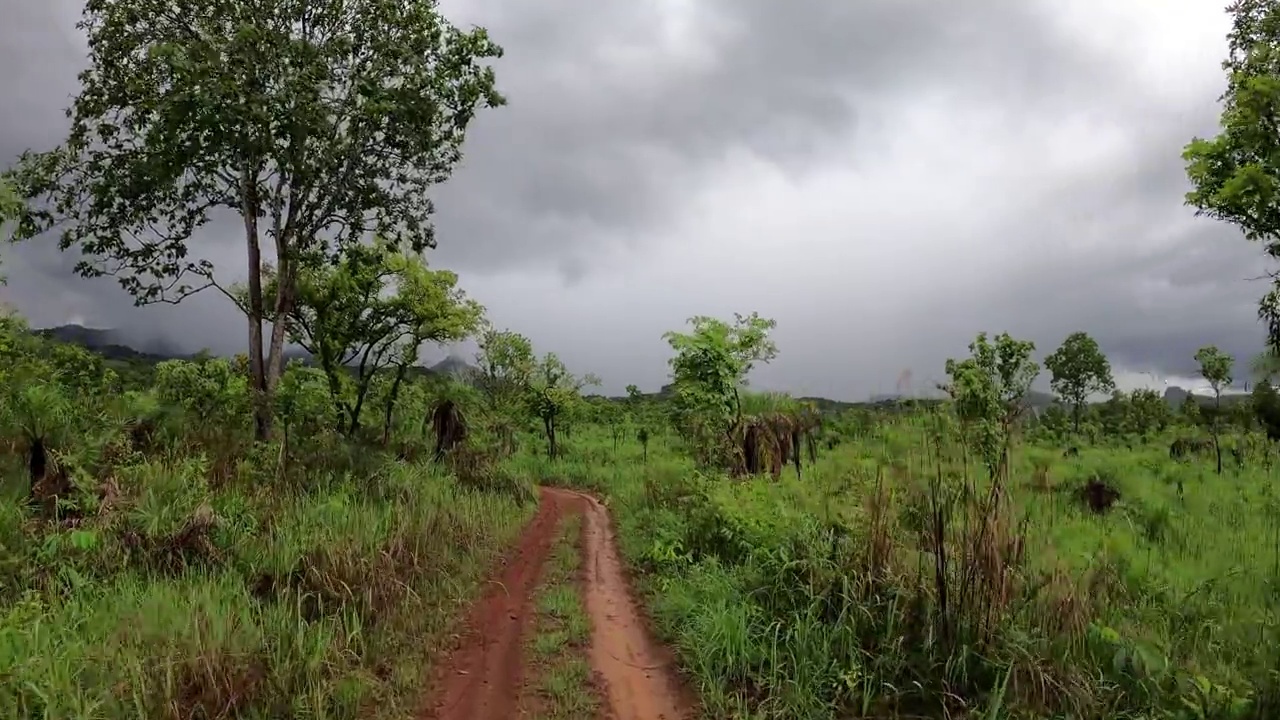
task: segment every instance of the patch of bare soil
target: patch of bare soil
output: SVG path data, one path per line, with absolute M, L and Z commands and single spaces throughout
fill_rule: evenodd
M 511 720 L 520 716 L 519 700 L 527 673 L 526 660 L 522 655 L 527 627 L 537 615 L 533 602 L 544 565 L 557 538 L 557 526 L 565 512 L 580 512 L 583 516 L 583 588 L 586 608 L 592 624 L 590 657 L 594 678 L 605 703 L 604 716 L 610 720 L 687 720 L 694 717 L 694 703 L 675 675 L 672 653 L 654 641 L 631 594 L 607 509 L 591 496 L 569 490 L 541 488 L 539 512 L 524 531 L 515 551 L 505 561 L 499 578 L 474 607 L 456 649 L 436 666 L 428 696 L 430 702 L 421 720 Z
M 575 503 L 561 494 L 543 491 L 541 495 L 538 513 L 523 532 L 516 549 L 505 558 L 498 577 L 474 607 L 452 653 L 436 666 L 428 695 L 429 703 L 422 720 L 509 720 L 517 717 L 517 695 L 523 679 L 522 644 L 527 619 L 534 617 L 533 597 L 543 567 L 556 537 L 557 528 L 564 511 Z
M 675 674 L 672 653 L 653 640 L 633 598 L 616 546 L 614 531 L 606 507 L 588 495 L 560 489 L 546 489 L 547 493 L 569 501 L 575 498 L 584 516 L 584 560 L 586 607 L 592 623 L 591 662 L 604 694 L 610 720 L 683 720 L 694 716 L 692 703 Z

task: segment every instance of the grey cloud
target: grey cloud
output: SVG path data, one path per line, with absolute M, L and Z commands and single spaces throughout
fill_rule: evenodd
M 642 231 L 661 232 L 669 206 L 701 180 L 708 167 L 734 148 L 746 148 L 784 166 L 807 165 L 858 118 L 858 103 L 884 95 L 906 97 L 927 87 L 956 87 L 972 93 L 1016 95 L 1020 102 L 1050 103 L 1089 84 L 1088 58 L 1080 58 L 1023 5 L 991 1 L 944 5 L 915 1 L 777 3 L 767 0 L 719 1 L 704 7 L 728 36 L 709 31 L 702 40 L 716 56 L 711 67 L 668 68 L 655 78 L 639 66 L 630 78 L 611 73 L 598 58 L 646 23 L 644 3 L 592 3 L 570 0 L 532 5 L 515 0 L 490 0 L 473 13 L 507 44 L 508 56 L 498 71 L 512 105 L 483 118 L 472 135 L 467 160 L 441 194 L 439 256 L 448 263 L 480 269 L 539 262 L 563 252 L 591 252 L 591 244 L 611 241 L 626 244 Z
M 1083 328 L 1096 336 L 1118 365 L 1187 375 L 1195 348 L 1211 342 L 1243 357 L 1261 344 L 1252 308 L 1263 287 L 1241 281 L 1264 267 L 1258 252 L 1229 228 L 1187 217 L 1180 149 L 1192 135 L 1212 132 L 1216 113 L 1211 94 L 1193 104 L 1162 104 L 1122 79 L 1097 53 L 1077 46 L 1046 17 L 1043 2 L 848 0 L 714 0 L 698 3 L 693 49 L 660 48 L 658 3 L 499 0 L 445 1 L 444 10 L 460 22 L 484 24 L 508 51 L 497 72 L 510 106 L 481 114 L 472 127 L 463 164 L 437 195 L 439 248 L 431 260 L 479 279 L 510 273 L 556 276 L 579 297 L 605 260 L 620 249 L 638 261 L 682 241 L 688 197 L 718 182 L 727 157 L 747 151 L 798 178 L 848 142 L 851 129 L 883 121 L 884 109 L 910 107 L 921 97 L 954 96 L 1005 118 L 1011 128 L 1091 110 L 1144 132 L 1135 140 L 1132 163 L 1066 179 L 1039 175 L 1034 156 L 1006 169 L 1040 190 L 1035 204 L 1015 207 L 999 196 L 950 223 L 958 231 L 984 233 L 1020 263 L 1003 277 L 956 266 L 974 278 L 950 296 L 900 298 L 884 271 L 875 290 L 883 301 L 858 307 L 870 337 L 844 337 L 831 329 L 852 302 L 849 289 L 800 278 L 779 278 L 759 301 L 782 320 L 783 356 L 761 375 L 760 384 L 847 397 L 891 388 L 903 368 L 911 367 L 917 380 L 939 376 L 944 358 L 962 353 L 977 330 L 1010 330 L 1049 350 L 1069 332 Z M 80 51 L 72 32 L 77 3 L 1 0 L 0 52 L 0 87 L 0 163 L 24 148 L 57 142 Z M 10 254 L 7 291 L 37 323 L 50 324 L 78 315 L 102 326 L 133 327 L 219 349 L 243 347 L 243 320 L 216 294 L 177 307 L 136 310 L 113 284 L 68 278 L 72 258 L 35 243 Z M 499 282 L 483 300 L 498 312 L 519 307 L 530 337 L 555 337 L 565 358 L 589 358 L 616 389 L 637 378 L 661 379 L 661 342 L 637 316 L 656 311 L 639 301 L 605 338 L 541 325 L 532 307 L 552 300 L 502 291 Z M 233 224 L 227 221 L 200 242 L 203 254 L 234 270 L 244 268 Z M 896 227 L 830 227 L 831 236 L 890 243 Z M 708 294 L 731 289 L 707 268 Z M 852 155 L 868 158 L 882 148 L 860 147 Z M 945 254 L 951 238 L 929 238 Z M 705 312 L 692 298 L 684 315 Z M 676 301 L 655 285 L 664 307 Z

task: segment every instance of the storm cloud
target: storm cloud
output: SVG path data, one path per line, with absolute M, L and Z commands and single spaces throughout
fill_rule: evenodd
M 581 371 L 596 371 L 614 393 L 630 382 L 652 390 L 665 380 L 667 349 L 660 336 L 692 315 L 758 311 L 777 320 L 780 357 L 753 378 L 760 386 L 851 399 L 892 390 L 905 368 L 922 387 L 981 330 L 1011 332 L 1050 350 L 1074 329 L 1091 332 L 1127 377 L 1191 375 L 1195 348 L 1214 343 L 1244 360 L 1261 348 L 1262 330 L 1255 318 L 1264 256 L 1229 227 L 1195 216 L 1181 201 L 1187 188 L 1179 153 L 1186 141 L 1215 129 L 1228 18 L 1216 3 L 996 1 L 940 3 L 917 0 L 651 0 L 647 2 L 442 0 L 441 7 L 455 23 L 484 25 L 507 50 L 496 69 L 509 106 L 481 114 L 470 130 L 464 161 L 438 195 L 438 247 L 430 262 L 455 269 L 497 324 L 519 330 Z M 113 283 L 81 281 L 68 271 L 74 261 L 44 241 L 5 251 L 6 296 L 39 326 L 74 321 L 226 352 L 244 347 L 244 321 L 217 295 L 197 297 L 178 307 L 136 309 Z M 60 140 L 83 52 L 75 1 L 0 0 L 0 114 L 0 164 L 27 147 L 47 148 Z M 243 271 L 244 255 L 230 220 L 199 239 L 202 251 L 233 276 Z

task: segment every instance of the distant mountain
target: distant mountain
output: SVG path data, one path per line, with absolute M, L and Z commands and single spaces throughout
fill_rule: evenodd
M 119 332 L 111 329 L 103 329 L 87 328 L 79 325 L 71 324 L 51 328 L 37 329 L 35 333 L 46 338 L 65 343 L 77 345 L 101 355 L 108 359 L 147 362 L 157 362 L 174 358 L 172 356 L 139 351 L 128 345 Z
M 151 364 L 172 359 L 192 359 L 201 353 L 188 353 L 180 351 L 171 343 L 162 339 L 148 343 L 142 350 L 131 346 L 123 333 L 113 329 L 88 328 L 74 323 L 60 326 L 33 330 L 35 334 L 54 340 L 83 347 L 110 360 Z M 889 405 L 904 398 L 895 394 L 877 394 L 862 402 L 839 401 L 817 397 L 803 397 L 798 400 L 812 402 L 822 411 L 837 412 L 856 407 Z M 419 370 L 431 374 L 463 378 L 477 369 L 460 356 L 451 355 L 433 365 Z M 1191 393 L 1182 387 L 1168 386 L 1163 396 L 1166 403 L 1175 408 L 1180 406 Z M 1051 394 L 1033 390 L 1028 397 L 1028 404 L 1039 411 L 1051 406 L 1057 401 Z M 312 356 L 300 348 L 289 348 L 285 350 L 285 362 L 295 359 L 312 365 Z M 1237 402 L 1249 396 L 1236 389 L 1224 393 L 1222 399 L 1224 404 Z M 665 385 L 657 392 L 644 395 L 657 399 L 665 399 L 673 393 L 672 385 Z M 1212 396 L 1199 394 L 1194 397 L 1202 404 L 1212 404 Z
M 153 363 L 174 359 L 191 360 L 201 354 L 183 352 L 170 342 L 161 339 L 140 350 L 130 345 L 122 333 L 113 329 L 89 328 L 74 324 L 34 330 L 37 335 L 57 341 L 80 346 L 111 360 L 116 360 Z M 286 362 L 296 359 L 308 364 L 313 360 L 311 354 L 300 348 L 285 348 L 284 355 Z
M 454 355 L 450 355 L 441 361 L 427 368 L 428 372 L 434 374 L 451 376 L 457 378 L 468 376 L 479 369 L 469 363 L 464 359 Z

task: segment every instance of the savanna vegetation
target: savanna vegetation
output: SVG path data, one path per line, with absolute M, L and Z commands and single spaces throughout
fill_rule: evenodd
M 778 356 L 771 319 L 698 317 L 669 334 L 671 386 L 614 399 L 584 394 L 597 383 L 515 331 L 493 327 L 450 271 L 431 267 L 421 252 L 432 246 L 430 187 L 448 178 L 475 112 L 503 104 L 487 61 L 501 52 L 484 31 L 453 28 L 430 3 L 379 0 L 170 3 L 163 12 L 144 0 L 87 0 L 82 24 L 91 52 L 64 145 L 22 157 L 0 190 L 0 213 L 19 242 L 53 242 L 81 254 L 83 276 L 112 276 L 143 305 L 218 291 L 247 317 L 246 354 L 121 367 L 83 349 L 36 335 L 11 311 L 0 325 L 0 716 L 22 718 L 412 717 L 431 658 L 492 564 L 534 512 L 536 484 L 577 486 L 606 499 L 641 597 L 710 718 L 910 717 L 1232 719 L 1280 716 L 1280 501 L 1273 475 L 1280 436 L 1280 398 L 1271 382 L 1280 352 L 1275 289 L 1259 303 L 1271 349 L 1248 368 L 1210 345 L 1194 356 L 1212 393 L 1174 406 L 1153 390 L 1117 391 L 1103 348 L 1081 331 L 1038 362 L 1032 342 L 979 333 L 965 355 L 946 361 L 945 398 L 836 409 L 748 389 L 748 373 Z M 1280 258 L 1276 116 L 1280 103 L 1280 5 L 1246 0 L 1236 3 L 1222 135 L 1186 147 L 1191 205 L 1237 225 Z M 585 667 L 572 653 L 589 632 L 570 581 L 577 565 L 568 524 L 542 588 L 529 650 L 549 669 L 541 704 L 557 717 L 592 712 Z M 219 217 L 234 217 L 246 243 L 247 279 L 198 258 L 197 229 Z M 416 365 L 423 347 L 473 338 L 480 347 L 473 368 L 457 377 L 426 373 Z M 1040 412 L 1027 399 L 1042 374 L 1060 401 Z M 284 363 L 287 344 L 305 348 L 309 361 Z M 1248 395 L 1229 391 L 1246 374 L 1257 379 Z

